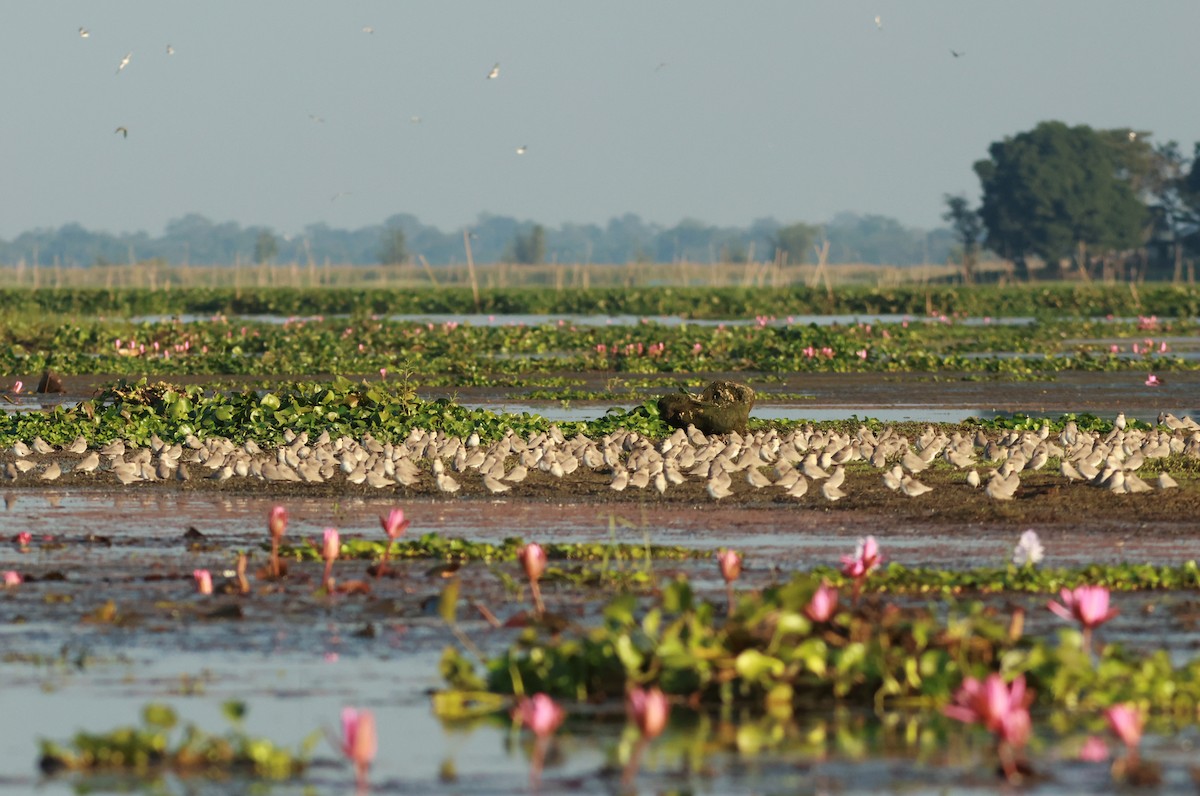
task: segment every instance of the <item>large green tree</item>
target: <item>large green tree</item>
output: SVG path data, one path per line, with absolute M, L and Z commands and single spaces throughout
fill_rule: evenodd
M 948 209 L 941 217 L 950 223 L 961 246 L 961 251 L 964 282 L 969 283 L 973 282 L 975 266 L 984 232 L 983 222 L 977 210 L 970 208 L 968 200 L 964 196 L 947 194 L 943 196 Z
M 979 212 L 987 231 L 986 246 L 1015 262 L 1020 275 L 1027 275 L 1025 259 L 1032 254 L 1044 259 L 1055 277 L 1059 260 L 1079 255 L 1081 267 L 1085 267 L 1090 254 L 1108 255 L 1142 245 L 1148 220 L 1147 209 L 1139 197 L 1139 158 L 1146 145 L 1128 131 L 1097 131 L 1086 125 L 1071 127 L 1057 120 L 1040 123 L 1033 129 L 990 145 L 989 158 L 975 163 L 974 168 L 982 183 L 983 201 Z

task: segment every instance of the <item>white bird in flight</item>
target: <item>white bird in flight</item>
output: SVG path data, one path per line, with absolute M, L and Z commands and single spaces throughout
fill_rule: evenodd
M 487 75 L 487 79 L 494 79 L 498 78 L 500 71 L 500 66 L 499 62 L 496 62 Z
M 119 74 L 130 62 L 132 54 L 132 51 L 129 51 L 122 59 L 118 65 L 117 74 Z
M 880 15 L 876 15 L 874 19 L 875 24 L 878 29 L 882 30 L 883 26 L 882 19 Z
M 526 154 L 527 150 L 527 145 L 521 145 L 516 148 L 516 154 L 521 155 Z
M 175 50 L 171 44 L 166 44 L 166 54 L 170 56 L 171 55 L 175 54 Z
M 79 27 L 79 34 L 80 38 L 88 38 L 90 35 L 90 31 L 83 27 Z

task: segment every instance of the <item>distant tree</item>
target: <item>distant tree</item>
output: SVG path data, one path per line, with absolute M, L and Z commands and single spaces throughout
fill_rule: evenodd
M 267 230 L 263 230 L 258 233 L 254 248 L 254 263 L 261 264 L 269 262 L 275 258 L 278 253 L 278 242 L 275 236 Z
M 943 196 L 948 209 L 941 218 L 951 223 L 961 248 L 963 275 L 964 282 L 969 283 L 973 281 L 974 267 L 977 262 L 980 245 L 984 232 L 983 222 L 978 212 L 970 208 L 967 199 L 962 195 L 954 196 L 948 194 Z
M 775 249 L 786 255 L 789 263 L 798 264 L 805 262 L 819 233 L 817 227 L 801 222 L 797 222 L 780 228 L 776 233 L 773 241 Z
M 527 234 L 518 233 L 514 239 L 511 251 L 511 260 L 516 263 L 527 264 L 539 264 L 544 261 L 546 248 L 545 237 L 545 229 L 539 224 L 535 224 Z
M 404 263 L 408 260 L 407 241 L 403 230 L 396 228 L 384 229 L 381 241 L 379 255 L 379 262 L 383 265 L 399 265 Z
M 1017 263 L 1018 275 L 1027 277 L 1026 259 L 1030 254 L 1042 257 L 1051 268 L 1051 276 L 1058 276 L 1058 262 L 1080 252 L 1080 266 L 1086 268 L 1087 251 L 1107 253 L 1134 248 L 1141 244 L 1147 214 L 1132 183 L 1128 155 L 1117 145 L 1115 132 L 1098 132 L 1085 125 L 1070 127 L 1060 122 L 1041 122 L 1035 129 L 991 144 L 988 159 L 973 164 L 983 186 L 983 201 L 979 212 L 987 231 L 986 246 Z M 1129 143 L 1128 131 L 1120 131 Z

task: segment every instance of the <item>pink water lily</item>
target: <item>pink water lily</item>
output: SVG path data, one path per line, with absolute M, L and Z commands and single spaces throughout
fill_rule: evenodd
M 1047 607 L 1053 612 L 1064 619 L 1078 621 L 1082 627 L 1089 630 L 1111 619 L 1119 613 L 1116 609 L 1109 609 L 1110 591 L 1105 587 L 1101 586 L 1081 585 L 1072 590 L 1064 588 L 1060 591 L 1061 603 L 1049 600 Z
M 32 540 L 31 532 L 23 531 L 17 534 L 15 538 L 18 547 L 25 548 L 31 544 Z
M 3 581 L 5 587 L 14 587 L 20 585 L 23 581 L 23 577 L 20 573 L 10 570 L 3 573 Z
M 210 571 L 206 569 L 197 569 L 193 571 L 193 575 L 197 588 L 198 593 L 204 595 L 211 595 L 213 592 L 213 585 Z
M 1161 386 L 1163 382 L 1161 380 L 1156 374 L 1150 373 L 1145 382 L 1145 386 Z
M 653 687 L 648 689 L 635 688 L 630 691 L 627 698 L 627 710 L 637 726 L 642 737 L 651 740 L 661 734 L 666 726 L 669 715 L 670 707 L 667 697 L 659 688 Z
M 869 535 L 859 541 L 852 556 L 842 556 L 843 574 L 856 580 L 864 578 L 882 562 L 882 557 L 879 551 L 878 545 L 874 537 Z
M 1078 759 L 1085 762 L 1102 762 L 1107 760 L 1109 756 L 1109 749 L 1104 739 L 1098 736 L 1089 736 L 1085 741 L 1078 754 Z
M 510 715 L 518 724 L 527 728 L 537 737 L 544 738 L 553 734 L 565 719 L 566 714 L 564 709 L 548 695 L 544 693 L 537 693 L 530 697 L 521 697 Z
M 381 525 L 388 538 L 381 565 L 376 572 L 381 573 L 385 569 L 390 553 L 390 549 L 393 543 L 408 527 L 410 523 L 406 518 L 402 508 L 393 508 L 386 517 L 380 516 Z
M 274 505 L 270 511 L 268 521 L 268 527 L 271 538 L 271 566 L 272 576 L 277 580 L 281 573 L 278 551 L 280 542 L 286 531 L 288 520 L 288 513 L 285 507 L 281 505 Z
M 378 742 L 374 717 L 371 711 L 347 707 L 341 712 L 342 732 L 342 753 L 355 767 L 357 785 L 361 790 L 366 788 L 368 770 L 376 754 Z
M 726 549 L 719 552 L 716 556 L 720 571 L 726 583 L 731 583 L 739 578 L 742 570 L 743 558 L 738 552 L 730 549 Z
M 1104 714 L 1110 728 L 1117 737 L 1130 749 L 1135 749 L 1139 745 L 1143 730 L 1145 718 L 1137 707 L 1128 703 L 1121 703 L 1109 707 Z
M 325 564 L 323 580 L 327 591 L 332 594 L 334 585 L 332 575 L 333 562 L 340 556 L 340 533 L 334 528 L 330 527 L 325 529 L 323 537 L 322 554 Z
M 543 548 L 538 543 L 529 543 L 518 550 L 517 557 L 522 566 L 530 585 L 530 589 L 534 600 L 535 611 L 539 617 L 544 611 L 539 581 L 547 566 L 547 556 Z
M 1007 685 L 1000 674 L 992 673 L 982 682 L 972 677 L 966 677 L 950 704 L 942 708 L 943 715 L 968 723 L 978 723 L 990 731 L 997 740 L 998 752 L 1005 775 L 1012 782 L 1019 780 L 1020 750 L 1027 744 L 1033 730 L 1028 707 L 1032 700 L 1032 692 L 1027 691 L 1023 674 Z
M 836 589 L 826 584 L 822 584 L 814 593 L 804 611 L 807 616 L 814 622 L 823 623 L 829 621 L 836 611 L 838 603 L 838 593 Z

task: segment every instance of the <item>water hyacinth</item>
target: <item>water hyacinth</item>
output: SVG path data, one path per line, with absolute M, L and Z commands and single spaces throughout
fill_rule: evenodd
M 1044 549 L 1036 531 L 1027 528 L 1021 535 L 1013 553 L 1012 562 L 1016 567 L 1034 567 L 1044 559 Z
M 342 753 L 355 767 L 357 785 L 361 790 L 366 787 L 369 768 L 377 752 L 377 735 L 374 717 L 371 711 L 347 707 L 341 712 L 342 734 Z

